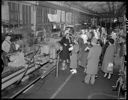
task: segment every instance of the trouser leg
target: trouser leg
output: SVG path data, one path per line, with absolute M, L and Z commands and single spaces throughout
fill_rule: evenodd
M 91 75 L 91 84 L 94 84 L 95 82 L 95 75 Z
M 89 74 L 88 73 L 85 77 L 85 81 L 84 79 L 85 83 L 89 84 L 90 78 L 91 75 Z
M 66 68 L 66 62 L 67 61 L 63 60 L 62 65 L 62 70 L 65 70 Z
M 1 57 L 2 59 L 5 67 L 6 66 L 7 68 L 8 64 L 9 61 L 8 58 L 6 55 L 7 55 L 4 51 L 1 56 L 3 57 Z

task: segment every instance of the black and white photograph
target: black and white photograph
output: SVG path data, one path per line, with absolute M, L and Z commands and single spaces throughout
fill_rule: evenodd
M 126 40 L 127 32 L 126 28 L 127 24 L 126 9 L 126 2 L 122 1 L 54 1 L 47 1 L 39 0 L 41 1 L 13 0 L 1 0 L 1 68 L 1 99 L 108 99 L 127 100 L 127 83 L 126 79 L 127 75 L 127 61 Z

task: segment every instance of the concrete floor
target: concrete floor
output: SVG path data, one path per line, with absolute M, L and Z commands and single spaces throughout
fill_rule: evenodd
M 117 73 L 114 73 L 111 79 L 109 81 L 108 79 L 103 77 L 103 72 L 101 71 L 99 71 L 98 76 L 94 85 L 89 84 L 89 85 L 82 82 L 84 80 L 85 74 L 83 71 L 84 69 L 80 67 L 78 67 L 78 73 L 73 75 L 70 73 L 69 68 L 67 70 L 63 71 L 59 70 L 59 78 L 55 77 L 55 71 L 54 71 L 44 79 L 39 80 L 35 85 L 26 92 L 18 96 L 17 98 L 32 99 L 50 99 L 48 98 L 55 99 L 116 99 L 117 97 L 117 92 L 113 91 L 112 90 L 112 86 L 116 84 L 115 83 L 117 79 L 118 78 Z

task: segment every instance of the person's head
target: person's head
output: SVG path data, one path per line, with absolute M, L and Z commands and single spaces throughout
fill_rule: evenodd
M 11 37 L 12 36 L 7 35 L 5 39 L 10 41 Z
M 93 38 L 91 42 L 92 45 L 97 45 L 97 39 L 95 38 Z
M 89 37 L 91 40 L 94 36 L 94 32 L 92 31 L 90 32 L 89 33 Z
M 78 44 L 77 40 L 75 38 L 73 42 L 74 44 Z
M 114 39 L 111 38 L 107 41 L 109 41 L 109 44 L 114 44 Z
M 85 29 L 85 33 L 86 33 L 90 30 L 87 29 Z
M 19 44 L 15 44 L 15 46 L 17 51 L 20 47 L 20 45 Z
M 85 34 L 85 29 L 81 29 L 81 33 L 84 34 Z
M 64 34 L 65 34 L 69 33 L 70 29 L 71 28 L 66 28 L 64 32 Z
M 97 45 L 98 43 L 101 47 L 103 45 L 102 41 L 103 40 L 99 39 L 97 41 Z

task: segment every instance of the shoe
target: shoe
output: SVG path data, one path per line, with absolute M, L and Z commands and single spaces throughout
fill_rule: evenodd
M 97 74 L 95 77 L 96 78 L 98 78 Z
M 61 70 L 65 70 L 65 67 L 62 67 Z
M 91 77 L 91 84 L 93 85 L 95 82 L 95 77 Z
M 87 74 L 85 77 L 84 82 L 87 84 L 89 84 L 91 76 L 90 78 L 90 75 Z
M 112 86 L 112 91 L 117 91 L 118 90 L 116 86 Z
M 73 72 L 73 69 L 71 69 L 70 72 Z
M 74 69 L 74 72 L 77 73 L 77 71 L 78 70 Z
M 89 80 L 85 80 L 84 83 L 89 84 Z
M 116 88 L 116 86 L 112 86 L 112 88 Z
M 72 71 L 72 74 L 76 74 L 77 72 L 76 68 L 75 70 L 74 68 Z
M 105 78 L 107 75 L 107 73 L 105 73 L 104 76 Z

